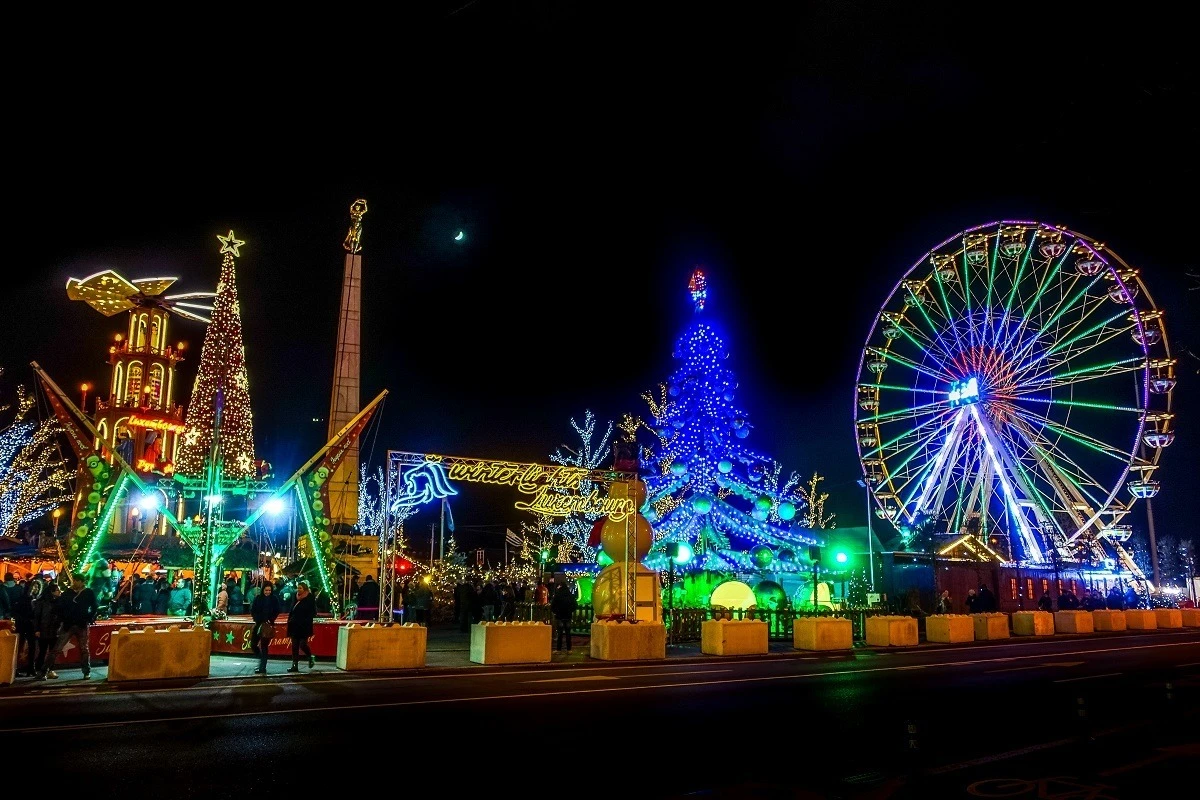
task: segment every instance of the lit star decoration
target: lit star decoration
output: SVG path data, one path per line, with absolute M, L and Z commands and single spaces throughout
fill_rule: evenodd
M 255 478 L 255 458 L 252 421 L 242 330 L 236 285 L 235 258 L 244 242 L 236 239 L 231 230 L 227 236 L 217 236 L 221 243 L 222 266 L 210 323 L 202 346 L 200 362 L 186 417 L 187 433 L 180 448 L 176 465 L 177 473 L 190 477 L 203 476 L 213 437 L 218 392 L 222 392 L 224 400 L 220 438 L 224 476 L 235 479 Z
M 235 238 L 234 232 L 230 230 L 227 236 L 222 236 L 218 234 L 217 237 L 222 244 L 218 254 L 230 254 L 235 258 L 240 257 L 239 248 L 246 243 Z
M 750 573 L 799 571 L 808 568 L 799 562 L 810 544 L 818 543 L 813 531 L 802 526 L 806 497 L 795 472 L 781 487 L 779 479 L 781 468 L 777 462 L 742 445 L 753 428 L 746 413 L 733 402 L 738 384 L 732 371 L 723 364 L 729 355 L 720 334 L 702 313 L 708 290 L 702 272 L 696 270 L 687 286 L 697 314 L 676 344 L 673 356 L 682 363 L 669 379 L 661 397 L 645 394 L 654 420 L 648 425 L 657 439 L 655 449 L 642 451 L 642 470 L 649 490 L 644 514 L 653 527 L 656 543 L 643 563 L 653 569 L 666 569 L 665 542 L 688 542 L 696 556 L 687 568 Z

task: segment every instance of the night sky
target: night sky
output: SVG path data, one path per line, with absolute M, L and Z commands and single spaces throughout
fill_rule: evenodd
M 725 330 L 742 402 L 756 427 L 747 445 L 805 476 L 819 470 L 842 527 L 865 523 L 852 418 L 857 361 L 875 315 L 905 271 L 932 246 L 967 227 L 1003 218 L 1053 222 L 1096 237 L 1142 271 L 1180 361 L 1178 440 L 1164 455 L 1154 510 L 1159 533 L 1191 523 L 1186 500 L 1197 472 L 1193 431 L 1197 339 L 1194 236 L 1197 123 L 1196 64 L 1184 21 L 1127 7 L 1119 19 L 1091 4 L 1078 16 L 1001 4 L 985 18 L 974 4 L 824 2 L 697 11 L 691 4 L 478 2 L 431 5 L 376 21 L 348 7 L 329 20 L 195 20 L 190 33 L 65 36 L 47 47 L 68 80 L 39 70 L 12 88 L 8 188 L 12 210 L 4 345 L 5 386 L 31 382 L 34 359 L 65 387 L 107 381 L 106 341 L 125 324 L 66 298 L 65 281 L 109 267 L 130 278 L 178 274 L 177 291 L 212 290 L 220 267 L 216 234 L 233 229 L 244 241 L 238 276 L 258 449 L 286 477 L 324 442 L 349 204 L 359 196 L 370 203 L 364 226 L 363 403 L 385 388 L 391 392 L 362 452 L 379 464 L 388 448 L 544 462 L 560 443 L 578 444 L 568 420 L 591 408 L 603 422 L 647 410 L 639 395 L 671 374 L 673 342 L 691 318 L 686 279 L 698 265 L 709 273 L 711 313 Z M 507 499 L 498 509 L 464 499 L 454 510 L 458 524 L 517 523 Z M 190 387 L 203 335 L 202 325 L 176 320 L 173 335 L 193 348 L 181 371 Z

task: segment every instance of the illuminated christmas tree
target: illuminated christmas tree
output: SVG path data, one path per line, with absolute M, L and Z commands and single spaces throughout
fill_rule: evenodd
M 227 236 L 217 236 L 222 245 L 219 251 L 223 259 L 209 326 L 204 339 L 199 367 L 186 415 L 186 428 L 176 463 L 176 472 L 191 477 L 202 476 L 212 443 L 218 391 L 224 395 L 220 439 L 223 478 L 232 479 L 254 478 L 256 474 L 252 421 L 240 311 L 235 279 L 235 258 L 239 256 L 238 248 L 243 244 L 231 230 Z
M 646 517 L 654 527 L 656 544 L 643 563 L 654 569 L 666 569 L 665 542 L 687 542 L 698 556 L 688 568 L 741 572 L 793 572 L 806 569 L 807 545 L 818 542 L 811 530 L 804 528 L 806 496 L 796 472 L 780 485 L 781 466 L 775 460 L 752 451 L 743 443 L 753 429 L 746 412 L 735 403 L 737 380 L 725 363 L 729 354 L 720 335 L 704 314 L 708 288 L 702 271 L 695 271 L 688 285 L 696 316 L 677 342 L 673 356 L 681 362 L 657 396 L 645 394 L 654 421 L 647 425 L 657 438 L 656 446 L 642 451 L 642 467 L 648 490 Z
M 558 545 L 558 556 L 556 560 L 560 563 L 591 563 L 596 561 L 597 549 L 588 543 L 598 514 L 576 513 L 549 523 L 545 529 Z M 581 440 L 578 451 L 564 446 L 550 456 L 553 463 L 592 470 L 600 469 L 604 460 L 610 455 L 609 440 L 613 432 L 614 424 L 610 421 L 598 444 L 593 445 L 597 422 L 593 413 L 587 409 L 582 426 L 573 418 L 569 421 Z M 581 495 L 589 494 L 593 491 L 592 481 L 582 480 L 575 492 Z
M 17 388 L 17 406 L 0 405 L 0 414 L 7 418 L 0 422 L 0 536 L 16 536 L 22 523 L 38 518 L 62 503 L 70 502 L 70 471 L 65 466 L 55 442 L 59 429 L 52 418 L 41 422 L 29 418 L 35 402 L 22 386 Z

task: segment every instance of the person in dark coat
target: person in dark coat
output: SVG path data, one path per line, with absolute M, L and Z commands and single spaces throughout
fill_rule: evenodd
M 981 585 L 979 593 L 979 605 L 982 611 L 986 613 L 991 613 L 997 611 L 997 604 L 995 594 L 985 585 Z
M 18 665 L 17 676 L 32 676 L 36 673 L 34 667 L 36 648 L 33 604 L 41 590 L 41 581 L 31 580 L 26 583 L 11 609 L 15 632 L 18 636 L 17 648 L 14 657 Z M 25 670 L 20 669 L 20 658 L 22 649 L 27 649 L 27 660 Z
M 62 620 L 62 626 L 57 639 L 48 657 L 47 668 L 47 677 L 52 677 L 54 662 L 58 655 L 73 639 L 80 652 L 82 675 L 84 679 L 90 678 L 91 667 L 90 660 L 89 629 L 96 619 L 99 611 L 99 605 L 94 591 L 85 585 L 83 574 L 74 574 L 72 578 L 72 586 L 59 599 L 58 612 Z
M 167 616 L 171 590 L 170 584 L 164 575 L 157 580 L 155 588 L 156 593 L 153 608 L 156 615 L 163 616 Z
M 300 580 L 296 588 L 296 600 L 287 617 L 287 632 L 290 639 L 293 663 L 287 672 L 299 672 L 298 663 L 300 650 L 308 656 L 308 664 L 310 671 L 315 665 L 315 660 L 307 640 L 313 635 L 313 627 L 316 614 L 316 604 L 307 580 Z
M 357 602 L 358 610 L 356 614 L 356 619 L 377 619 L 380 597 L 379 586 L 371 575 L 367 575 L 357 595 Z
M 1038 601 L 1038 609 L 1042 611 L 1053 611 L 1053 606 L 1051 597 L 1049 592 L 1043 592 Z
M 245 613 L 245 603 L 243 594 L 240 585 L 236 580 L 230 579 L 227 583 L 227 589 L 229 596 L 229 614 L 241 614 Z
M 275 594 L 273 585 L 269 582 L 264 582 L 261 593 L 255 598 L 251 608 L 251 615 L 254 622 L 253 634 L 254 650 L 259 656 L 259 667 L 255 670 L 255 674 L 265 674 L 269 647 L 272 637 L 267 635 L 263 628 L 264 624 L 269 623 L 273 626 L 281 611 L 279 600 Z
M 570 652 L 572 643 L 571 638 L 571 621 L 577 606 L 576 598 L 565 583 L 560 583 L 556 589 L 551 604 L 551 610 L 553 614 L 557 631 L 556 650 Z
M 57 677 L 57 673 L 48 673 L 46 668 L 47 654 L 58 638 L 62 621 L 59 615 L 58 605 L 60 597 L 59 586 L 53 581 L 47 581 L 39 596 L 33 603 L 34 613 L 34 637 L 36 645 L 36 655 L 33 672 L 35 680 L 40 680 L 50 677 Z

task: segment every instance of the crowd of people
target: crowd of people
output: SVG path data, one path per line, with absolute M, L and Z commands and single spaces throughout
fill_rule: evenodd
M 95 592 L 86 585 L 82 575 L 73 575 L 69 588 L 62 592 L 56 581 L 37 578 L 17 583 L 11 573 L 7 573 L 1 590 L 18 639 L 16 654 L 18 676 L 39 679 L 55 679 L 59 676 L 54 670 L 56 658 L 71 642 L 80 651 L 82 678 L 89 679 L 91 671 L 88 630 L 97 617 L 99 606 Z

